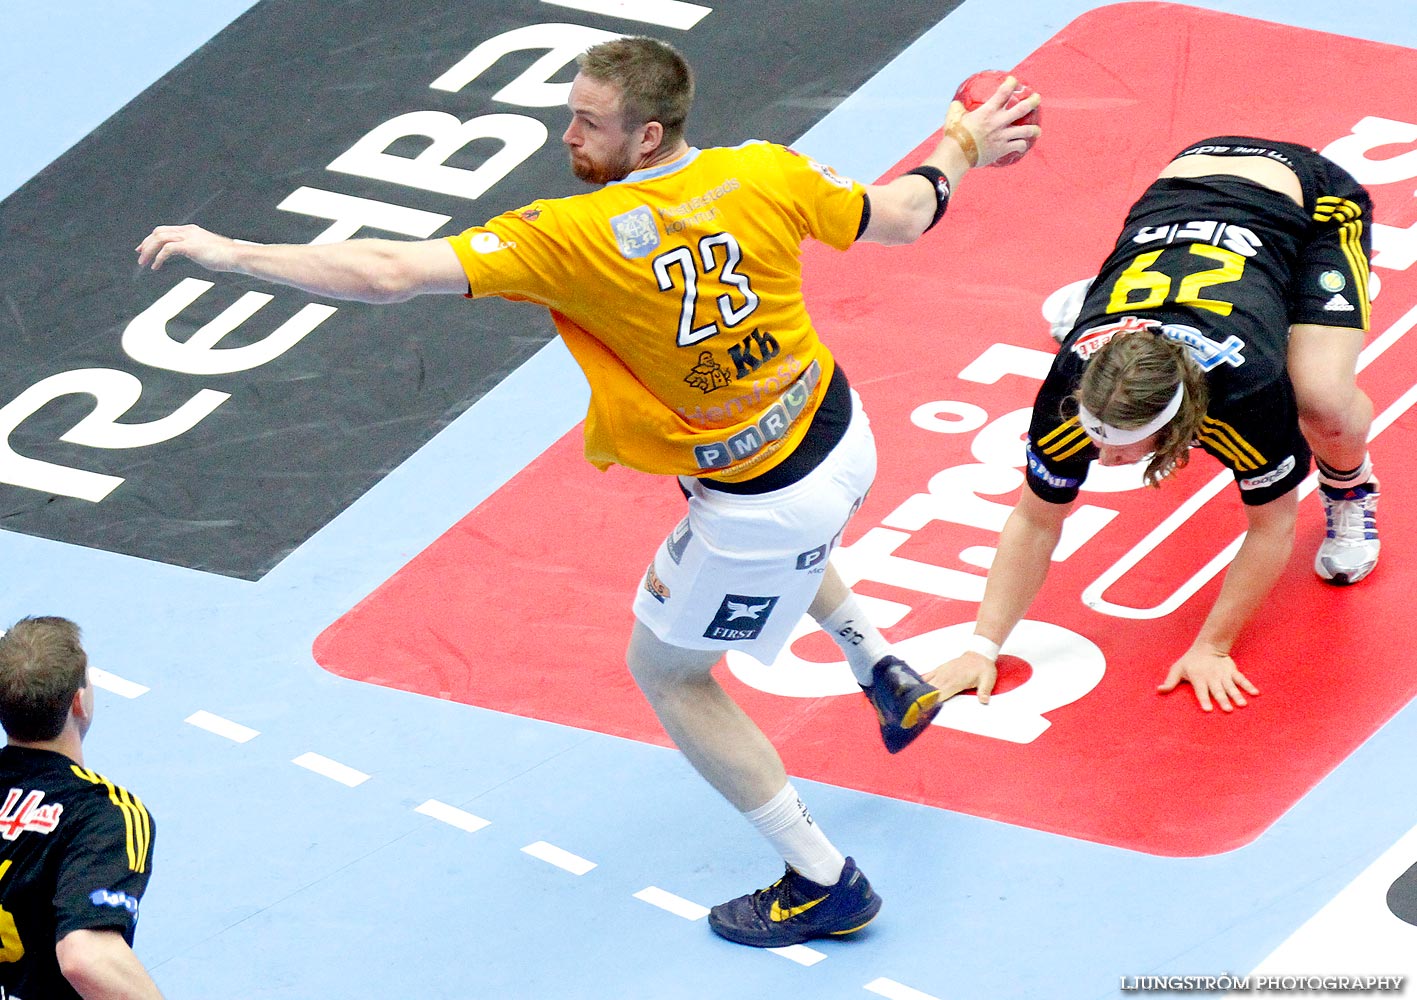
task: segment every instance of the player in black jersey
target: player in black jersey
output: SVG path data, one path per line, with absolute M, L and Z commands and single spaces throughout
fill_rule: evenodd
M 1369 320 L 1370 198 L 1349 173 L 1307 147 L 1261 139 L 1219 136 L 1180 152 L 1132 207 L 1117 242 L 1086 295 L 1035 402 L 1027 447 L 1026 489 L 1004 528 L 968 651 L 926 677 L 948 696 L 974 687 L 986 702 L 996 679 L 994 658 L 1042 585 L 1062 526 L 1093 459 L 1106 466 L 1147 461 L 1145 480 L 1154 486 L 1185 461 L 1195 443 L 1234 472 L 1249 527 L 1214 605 L 1189 650 L 1171 667 L 1159 691 L 1189 681 L 1202 708 L 1245 706 L 1245 693 L 1259 694 L 1230 657 L 1231 645 L 1281 574 L 1292 549 L 1299 486 L 1315 456 L 1328 529 L 1315 561 L 1315 572 L 1332 583 L 1356 583 L 1375 568 L 1379 551 L 1375 517 L 1378 487 L 1365 446 L 1374 410 L 1354 379 Z
M 0 637 L 0 719 L 9 740 L 0 753 L 0 896 L 0 1000 L 64 1000 L 69 999 L 162 1000 L 157 987 L 131 949 L 140 901 L 149 877 L 154 823 L 141 801 L 83 765 L 82 742 L 92 719 L 94 702 L 78 628 L 62 617 L 25 618 Z

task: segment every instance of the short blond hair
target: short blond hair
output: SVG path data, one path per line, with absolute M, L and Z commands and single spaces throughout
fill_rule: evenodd
M 692 71 L 686 59 L 672 45 L 646 36 L 629 36 L 615 39 L 593 46 L 577 58 L 580 73 L 595 80 L 615 85 L 621 91 L 621 108 L 625 125 L 636 126 L 653 121 L 659 122 L 664 128 L 663 146 L 670 146 L 683 138 L 685 124 L 694 99 L 694 83 Z

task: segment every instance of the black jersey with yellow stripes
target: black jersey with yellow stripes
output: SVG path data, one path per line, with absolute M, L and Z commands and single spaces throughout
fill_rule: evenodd
M 1297 409 L 1285 366 L 1289 328 L 1294 322 L 1367 329 L 1370 201 L 1360 185 L 1336 165 L 1305 147 L 1225 137 L 1192 147 L 1184 153 L 1233 150 L 1233 155 L 1259 155 L 1268 148 L 1300 177 L 1306 206 L 1266 187 L 1233 175 L 1158 179 L 1133 206 L 1113 250 L 1099 272 L 1035 402 L 1027 453 L 1029 486 L 1043 499 L 1062 504 L 1074 499 L 1097 452 L 1078 423 L 1072 398 L 1090 358 L 1118 332 L 1146 329 L 1182 343 L 1205 373 L 1212 401 L 1197 443 L 1234 472 L 1246 504 L 1261 504 L 1287 493 L 1306 476 L 1310 454 L 1298 426 Z
M 1262 157 L 1281 163 L 1298 177 L 1304 202 L 1302 210 L 1307 222 L 1298 262 L 1291 279 L 1288 301 L 1289 322 L 1367 329 L 1370 320 L 1369 263 L 1372 253 L 1372 204 L 1367 190 L 1341 166 L 1305 145 L 1243 136 L 1222 136 L 1206 139 L 1179 152 L 1175 159 L 1198 154 L 1213 157 Z
M 9 746 L 0 749 L 0 918 L 0 995 L 31 1000 L 78 997 L 58 969 L 55 943 L 73 930 L 109 929 L 120 933 L 131 946 L 141 898 L 149 880 L 154 824 L 142 801 L 97 773 L 77 765 L 64 755 L 46 750 Z

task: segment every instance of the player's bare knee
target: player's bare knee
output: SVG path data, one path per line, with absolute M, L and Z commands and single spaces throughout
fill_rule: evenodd
M 1365 398 L 1351 382 L 1336 381 L 1322 388 L 1301 392 L 1296 384 L 1296 394 L 1300 419 L 1307 431 L 1327 437 L 1340 437 L 1362 429 L 1364 412 L 1363 402 Z
M 710 651 L 685 649 L 667 644 L 641 623 L 636 622 L 626 654 L 626 664 L 639 687 L 651 701 L 664 697 L 710 678 L 712 669 L 722 654 Z

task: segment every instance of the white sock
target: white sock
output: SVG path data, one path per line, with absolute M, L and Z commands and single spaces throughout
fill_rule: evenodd
M 890 645 L 875 626 L 868 620 L 854 594 L 848 593 L 847 598 L 825 619 L 819 621 L 820 627 L 831 636 L 844 652 L 853 674 L 862 686 L 869 686 L 872 681 L 872 667 L 883 657 L 890 653 Z
M 846 859 L 826 837 L 812 819 L 790 781 L 768 803 L 742 814 L 772 845 L 789 865 L 811 881 L 827 886 L 834 885 L 840 878 Z

